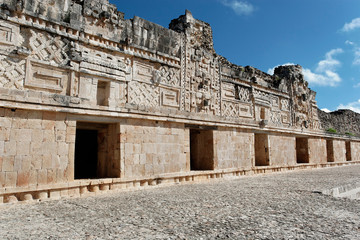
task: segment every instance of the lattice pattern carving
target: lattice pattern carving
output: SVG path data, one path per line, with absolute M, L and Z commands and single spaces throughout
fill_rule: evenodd
M 180 69 L 172 68 L 167 67 L 169 66 L 161 66 L 157 73 L 159 78 L 160 78 L 160 83 L 163 83 L 175 86 L 180 86 Z
M 134 104 L 147 106 L 152 107 L 160 106 L 159 105 L 159 101 L 160 97 L 159 88 L 156 86 L 148 84 L 142 83 L 135 81 L 133 81 L 128 84 L 129 88 L 128 92 L 129 96 L 129 102 Z
M 235 103 L 223 101 L 222 106 L 222 110 L 223 116 L 230 117 L 234 117 L 232 118 L 239 117 L 239 112 L 238 105 Z
M 243 102 L 247 102 L 247 103 L 251 102 L 251 94 L 249 89 L 247 88 L 242 87 L 240 86 L 236 86 L 236 95 L 235 97 L 239 100 Z
M 23 89 L 23 84 L 25 76 L 25 60 L 23 59 L 19 59 L 11 58 L 4 56 L 0 56 L 0 86 L 2 87 L 14 89 Z
M 68 48 L 68 43 L 59 36 L 55 37 L 47 33 L 41 32 L 37 32 L 33 30 L 30 30 L 31 34 L 29 45 L 33 53 L 32 58 L 53 63 L 60 65 L 66 65 L 69 60 L 68 56 L 66 52 Z

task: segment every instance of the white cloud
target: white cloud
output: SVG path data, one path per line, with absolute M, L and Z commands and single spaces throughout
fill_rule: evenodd
M 332 57 L 335 55 L 341 53 L 343 53 L 343 50 L 340 48 L 336 48 L 338 49 L 333 49 L 326 53 L 325 58 L 325 59 L 320 61 L 318 64 L 316 71 L 319 72 L 325 72 L 331 70 L 333 70 L 338 66 L 342 64 L 337 60 Z
M 321 110 L 327 113 L 330 113 L 332 111 L 328 110 L 330 109 L 325 108 L 321 109 Z
M 349 40 L 347 40 L 346 39 L 345 44 L 350 45 L 354 45 L 355 43 Z
M 280 67 L 278 66 L 283 66 L 296 65 L 293 63 L 285 63 L 285 64 L 274 66 L 276 67 L 270 68 L 268 69 L 267 73 L 271 75 L 275 74 L 274 73 L 275 68 Z
M 356 18 L 354 19 L 349 23 L 345 23 L 345 24 L 342 29 L 342 31 L 347 32 L 351 31 L 357 28 L 360 28 L 360 18 Z
M 233 0 L 221 0 L 221 3 L 225 6 L 232 8 L 236 14 L 241 15 L 250 15 L 255 9 L 253 5 L 245 1 Z
M 330 51 L 325 54 L 325 59 L 318 62 L 316 70 L 314 72 L 307 68 L 303 68 L 302 72 L 306 81 L 308 81 L 310 85 L 325 86 L 329 86 L 334 87 L 338 85 L 342 80 L 336 70 L 342 63 L 333 57 L 337 54 L 343 53 L 343 50 L 340 48 L 330 50 Z M 276 67 L 268 69 L 268 73 L 272 75 Z M 286 63 L 285 65 L 293 65 L 293 63 Z
M 337 109 L 349 109 L 355 112 L 360 113 L 360 98 L 359 100 L 355 102 L 351 102 L 345 105 L 344 104 L 340 104 Z
M 309 82 L 311 85 L 324 86 L 329 86 L 334 87 L 338 85 L 342 80 L 340 76 L 336 73 L 331 71 L 326 71 L 323 73 L 315 73 L 310 70 L 311 69 L 303 68 L 303 73 L 305 80 Z

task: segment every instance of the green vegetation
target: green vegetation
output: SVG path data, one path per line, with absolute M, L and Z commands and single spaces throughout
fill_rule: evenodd
M 337 131 L 335 129 L 331 128 L 330 128 L 326 130 L 328 133 L 337 133 Z
M 345 135 L 354 136 L 355 136 L 353 133 L 349 132 L 345 132 Z

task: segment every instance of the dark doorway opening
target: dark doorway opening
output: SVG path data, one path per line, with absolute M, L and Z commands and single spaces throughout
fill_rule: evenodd
M 352 156 L 350 155 L 352 155 L 351 150 L 351 143 L 350 141 L 346 141 L 346 159 L 347 161 L 351 161 L 352 160 Z
M 255 166 L 269 166 L 270 163 L 269 158 L 269 152 L 268 135 L 266 134 L 255 134 Z
M 97 178 L 98 153 L 98 130 L 76 129 L 75 153 L 75 179 L 80 179 Z
M 190 129 L 190 170 L 214 170 L 214 160 L 213 139 L 213 130 Z
M 306 138 L 296 138 L 296 155 L 297 163 L 309 163 L 309 156 L 308 139 Z
M 326 140 L 327 152 L 327 162 L 334 162 L 334 154 L 333 141 L 331 140 Z

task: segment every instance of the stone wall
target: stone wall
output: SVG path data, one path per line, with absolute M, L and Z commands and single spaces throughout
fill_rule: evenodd
M 327 154 L 326 143 L 326 139 L 320 138 L 310 138 L 308 139 L 309 153 L 309 163 L 316 164 L 326 163 L 327 161 Z
M 351 161 L 358 161 L 360 158 L 360 143 L 358 142 L 351 142 Z
M 270 162 L 270 166 L 286 166 L 295 165 L 296 163 L 296 147 L 295 137 L 289 136 L 273 135 L 269 135 L 269 150 Z
M 73 180 L 74 176 L 74 168 L 73 161 L 74 157 L 75 137 L 76 122 L 67 119 L 67 114 L 51 112 L 31 111 L 16 109 L 8 109 L 0 108 L 0 138 L 0 150 L 1 154 L 0 161 L 0 183 L 2 187 L 10 188 L 15 187 L 24 187 L 38 185 L 54 184 Z
M 215 147 L 214 156 L 216 169 L 220 169 L 239 168 L 248 169 L 252 167 L 254 162 L 254 134 L 236 129 L 226 128 L 214 131 L 214 149 Z
M 164 173 L 184 172 L 189 170 L 189 130 L 184 128 L 183 124 L 150 121 L 134 120 L 128 119 L 130 120 L 125 120 L 120 123 L 121 160 L 123 163 L 123 167 L 124 177 L 129 178 L 138 178 L 154 176 Z
M 346 150 L 345 141 L 341 140 L 333 140 L 334 159 L 335 162 L 345 162 L 346 160 Z

